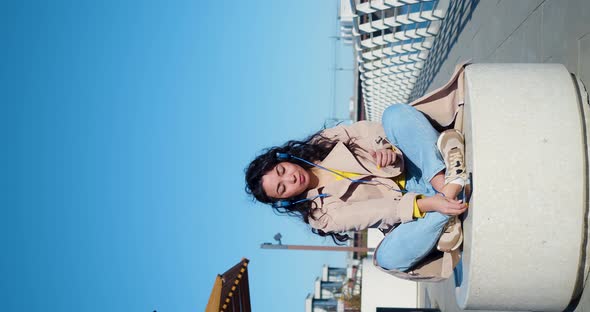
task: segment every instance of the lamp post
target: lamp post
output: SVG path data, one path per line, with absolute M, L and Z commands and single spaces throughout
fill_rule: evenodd
M 374 248 L 361 247 L 339 246 L 329 246 L 307 245 L 283 245 L 281 242 L 282 234 L 278 233 L 273 237 L 280 244 L 274 244 L 267 242 L 261 244 L 261 249 L 281 249 L 298 250 L 321 251 L 332 251 L 355 252 L 370 252 L 374 251 Z

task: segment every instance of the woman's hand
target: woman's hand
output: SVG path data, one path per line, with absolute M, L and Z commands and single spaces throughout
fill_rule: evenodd
M 389 149 L 381 149 L 374 151 L 370 152 L 371 155 L 375 161 L 376 165 L 380 167 L 385 167 L 391 165 L 393 165 L 396 159 L 397 155 L 391 148 L 387 148 Z
M 450 215 L 459 215 L 466 211 L 467 205 L 461 200 L 456 200 L 444 197 L 440 195 L 434 195 L 436 196 L 427 197 L 417 200 L 418 207 L 422 212 L 437 211 L 443 214 Z

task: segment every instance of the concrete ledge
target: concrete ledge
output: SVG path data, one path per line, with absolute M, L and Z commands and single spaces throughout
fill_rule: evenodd
M 465 239 L 463 258 L 463 278 L 461 286 L 456 289 L 457 303 L 463 309 L 475 310 L 480 309 L 498 310 L 561 311 L 568 306 L 576 289 L 580 266 L 584 263 L 581 257 L 585 235 L 584 218 L 587 207 L 587 163 L 585 125 L 572 78 L 564 66 L 555 64 L 475 64 L 468 67 L 465 74 L 466 97 L 465 120 L 467 169 L 473 173 L 473 193 L 469 213 L 464 223 Z

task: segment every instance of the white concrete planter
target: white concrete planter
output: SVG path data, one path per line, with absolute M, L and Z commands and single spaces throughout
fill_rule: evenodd
M 576 82 L 564 66 L 555 64 L 475 64 L 467 67 L 465 74 L 466 99 L 465 114 L 466 153 L 468 170 L 473 173 L 473 194 L 468 215 L 464 223 L 465 240 L 463 258 L 463 283 L 456 289 L 457 303 L 461 308 L 470 310 L 561 311 L 567 307 L 583 281 L 585 260 L 588 199 L 588 154 L 587 133 L 588 103 L 580 100 Z

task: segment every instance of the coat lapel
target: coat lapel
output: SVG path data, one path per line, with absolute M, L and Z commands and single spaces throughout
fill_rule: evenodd
M 329 169 L 332 169 L 359 174 L 355 179 L 362 179 L 369 175 L 388 178 L 400 175 L 401 171 L 398 167 L 389 166 L 378 170 L 374 163 L 365 159 L 362 161 L 350 151 L 343 142 L 338 142 L 331 151 L 319 165 Z M 343 179 L 311 190 L 306 194 L 306 198 L 312 198 L 316 196 L 321 192 L 339 198 L 345 195 L 352 183 L 349 179 Z M 361 154 L 367 154 L 363 158 L 371 157 L 367 153 L 361 152 Z M 317 198 L 318 204 L 325 199 Z M 396 184 L 390 180 L 385 180 L 391 182 L 392 185 Z
M 345 195 L 352 183 L 351 180 L 343 179 L 318 188 L 309 190 L 306 195 L 306 198 L 313 198 L 320 194 L 320 193 L 324 194 L 328 194 L 333 197 L 340 198 Z M 323 198 L 317 198 L 313 201 L 320 203 L 326 199 Z M 318 207 L 324 206 L 319 204 Z M 321 188 L 321 193 L 320 191 Z
M 342 171 L 355 173 L 363 175 L 373 174 L 366 168 L 365 168 L 342 142 L 338 142 L 331 151 L 326 157 L 320 164 L 322 166 L 330 169 L 334 169 Z
M 338 142 L 326 157 L 319 165 L 323 166 L 330 169 L 334 169 L 347 172 L 356 173 L 362 175 L 373 175 L 381 177 L 395 177 L 401 173 L 401 168 L 390 166 L 378 169 L 375 163 L 369 159 L 371 158 L 369 153 L 361 149 L 358 152 L 358 156 L 353 154 L 344 143 Z M 398 157 L 402 157 L 400 154 Z
M 360 164 L 358 160 L 342 142 L 338 142 L 332 149 L 328 155 L 317 165 L 330 169 L 360 174 L 358 178 L 362 178 L 372 173 Z M 320 189 L 323 188 L 321 193 L 326 193 L 339 198 L 345 194 L 349 188 L 352 182 L 347 178 L 327 184 L 322 187 L 308 191 L 306 197 L 311 198 L 316 196 L 320 193 Z

